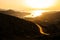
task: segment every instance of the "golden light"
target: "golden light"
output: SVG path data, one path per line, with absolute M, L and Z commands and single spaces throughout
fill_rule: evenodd
M 35 10 L 37 11 L 32 11 L 31 13 L 32 17 L 36 17 L 42 15 L 43 12 L 46 12 L 41 10 Z
M 48 8 L 54 5 L 56 1 L 57 0 L 26 0 L 25 3 L 26 5 L 32 8 Z
M 45 33 L 42 27 L 36 23 L 35 23 L 40 30 L 39 30 L 41 34 L 47 35 L 51 35 L 49 33 Z
M 36 11 L 32 11 L 30 15 L 26 15 L 25 17 L 36 18 L 34 17 L 41 16 L 43 12 L 47 12 L 43 10 L 34 10 Z

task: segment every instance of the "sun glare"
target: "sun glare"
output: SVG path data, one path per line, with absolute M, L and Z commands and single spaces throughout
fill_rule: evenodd
M 26 5 L 32 8 L 48 8 L 54 5 L 56 1 L 57 0 L 26 0 L 25 3 Z
M 41 16 L 43 12 L 47 12 L 46 11 L 40 10 L 34 10 L 36 11 L 32 11 L 30 15 L 24 16 L 27 17 L 34 18 L 38 16 Z
M 32 11 L 31 13 L 32 17 L 36 17 L 42 15 L 42 13 L 45 11 L 39 10 L 35 10 L 37 11 Z

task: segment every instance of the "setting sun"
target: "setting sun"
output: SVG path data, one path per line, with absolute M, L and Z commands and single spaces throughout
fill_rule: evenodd
M 54 5 L 56 1 L 57 0 L 26 0 L 25 2 L 27 6 L 31 7 L 32 8 L 48 8 Z

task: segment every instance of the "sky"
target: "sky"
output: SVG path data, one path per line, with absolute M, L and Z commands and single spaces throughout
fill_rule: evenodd
M 41 9 L 31 8 L 25 5 L 27 4 L 24 4 L 24 1 L 26 0 L 0 0 L 0 9 L 12 9 L 18 11 L 28 11 L 26 12 L 33 10 L 39 10 Z M 49 8 L 43 9 L 41 10 L 60 10 L 60 0 L 56 0 L 56 1 L 55 5 Z

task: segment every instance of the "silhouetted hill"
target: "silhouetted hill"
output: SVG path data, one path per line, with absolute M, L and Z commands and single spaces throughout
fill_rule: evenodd
M 39 29 L 34 23 L 21 19 L 20 19 L 16 17 L 4 14 L 0 13 L 0 40 L 37 40 L 37 39 L 40 35 Z

